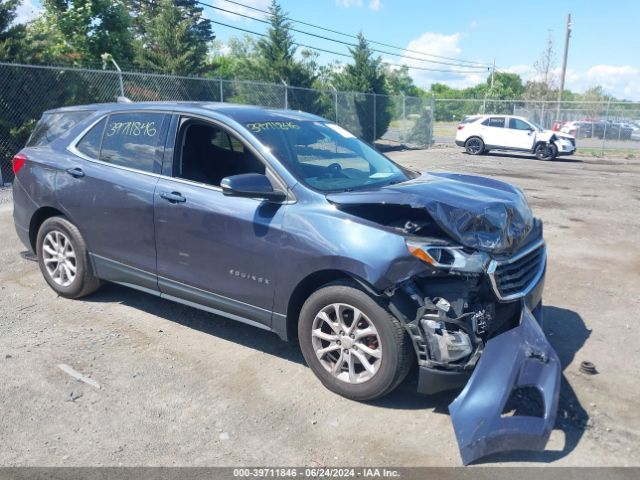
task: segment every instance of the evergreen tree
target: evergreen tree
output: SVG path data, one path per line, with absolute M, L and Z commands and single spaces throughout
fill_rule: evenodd
M 12 61 L 17 55 L 25 35 L 25 29 L 23 25 L 13 25 L 16 15 L 16 9 L 21 0 L 9 0 L 0 3 L 0 61 Z
M 384 74 L 380 57 L 374 58 L 373 53 L 363 34 L 359 33 L 356 45 L 350 51 L 353 58 L 353 63 L 346 66 L 343 72 L 336 75 L 335 84 L 338 90 L 343 90 L 377 94 L 374 101 L 373 96 L 368 95 L 364 98 L 356 98 L 354 102 L 360 128 L 358 133 L 365 139 L 369 141 L 374 141 L 385 133 L 391 120 L 391 115 L 388 110 L 389 104 Z M 376 121 L 375 128 L 373 123 L 374 109 Z
M 139 42 L 137 60 L 138 64 L 144 69 L 165 73 L 184 75 L 198 74 L 204 70 L 207 56 L 208 44 L 214 37 L 209 20 L 202 19 L 202 11 L 194 1 L 183 1 L 161 0 L 153 5 L 153 9 L 146 11 L 153 16 L 142 25 L 139 21 L 138 26 L 143 35 Z
M 266 37 L 259 40 L 256 47 L 257 57 L 257 68 L 260 79 L 277 83 L 284 81 L 287 85 L 302 87 L 310 87 L 314 81 L 313 62 L 295 60 L 295 56 L 297 48 L 290 30 L 291 24 L 287 17 L 287 13 L 281 7 L 276 0 L 272 0 L 269 10 L 270 16 L 270 27 Z M 303 52 L 303 56 L 308 59 L 308 55 Z

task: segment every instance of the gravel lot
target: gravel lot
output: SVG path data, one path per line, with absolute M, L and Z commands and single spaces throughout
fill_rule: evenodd
M 297 348 L 284 343 L 272 334 L 112 284 L 80 302 L 58 298 L 44 283 L 36 264 L 17 255 L 23 248 L 14 233 L 10 202 L 0 202 L 0 466 L 176 465 L 223 466 L 329 465 L 400 466 L 461 465 L 446 406 L 456 394 L 428 397 L 415 394 L 416 380 L 414 373 L 391 396 L 369 405 L 348 401 L 325 390 L 306 367 Z M 565 365 L 559 419 L 546 452 L 501 454 L 485 459 L 484 464 L 640 465 L 640 415 L 638 411 L 640 359 L 637 312 L 640 308 L 640 166 L 638 162 L 571 158 L 549 163 L 526 157 L 494 155 L 471 158 L 456 148 L 391 153 L 398 162 L 425 170 L 472 172 L 513 182 L 524 189 L 537 216 L 544 218 L 549 259 L 545 299 L 546 331 Z M 99 383 L 100 389 L 75 380 L 57 365 L 66 364 Z M 600 374 L 589 376 L 579 372 L 580 361 L 592 360 Z

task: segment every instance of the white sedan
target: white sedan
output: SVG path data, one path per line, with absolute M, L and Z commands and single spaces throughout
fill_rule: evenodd
M 552 160 L 560 155 L 572 155 L 576 149 L 575 137 L 559 132 L 548 130 L 524 118 L 506 115 L 478 115 L 465 118 L 457 127 L 455 143 L 459 146 L 463 146 L 469 154 L 474 155 L 486 153 L 490 150 L 499 150 L 530 153 L 542 160 Z

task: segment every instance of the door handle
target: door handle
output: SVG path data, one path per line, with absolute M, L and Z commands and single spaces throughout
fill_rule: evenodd
M 66 169 L 66 172 L 75 178 L 78 178 L 86 176 L 85 175 L 84 171 L 79 167 L 73 167 L 75 168 L 70 168 Z
M 182 203 L 186 202 L 186 198 L 183 196 L 178 192 L 160 192 L 160 197 L 170 202 L 171 203 Z

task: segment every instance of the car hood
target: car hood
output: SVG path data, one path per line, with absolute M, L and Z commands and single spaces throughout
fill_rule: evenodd
M 334 193 L 327 194 L 327 200 L 339 206 L 368 205 L 396 205 L 426 210 L 435 222 L 445 233 L 464 246 L 493 253 L 499 253 L 515 249 L 525 238 L 533 227 L 533 216 L 522 191 L 516 187 L 507 183 L 484 177 L 450 173 L 425 173 L 412 180 L 371 190 Z
M 565 132 L 559 131 L 548 130 L 544 130 L 538 133 L 538 139 L 543 140 L 547 140 L 547 141 L 552 137 L 554 136 L 560 138 L 564 138 L 569 140 L 574 139 L 575 141 L 575 136 L 572 135 Z

